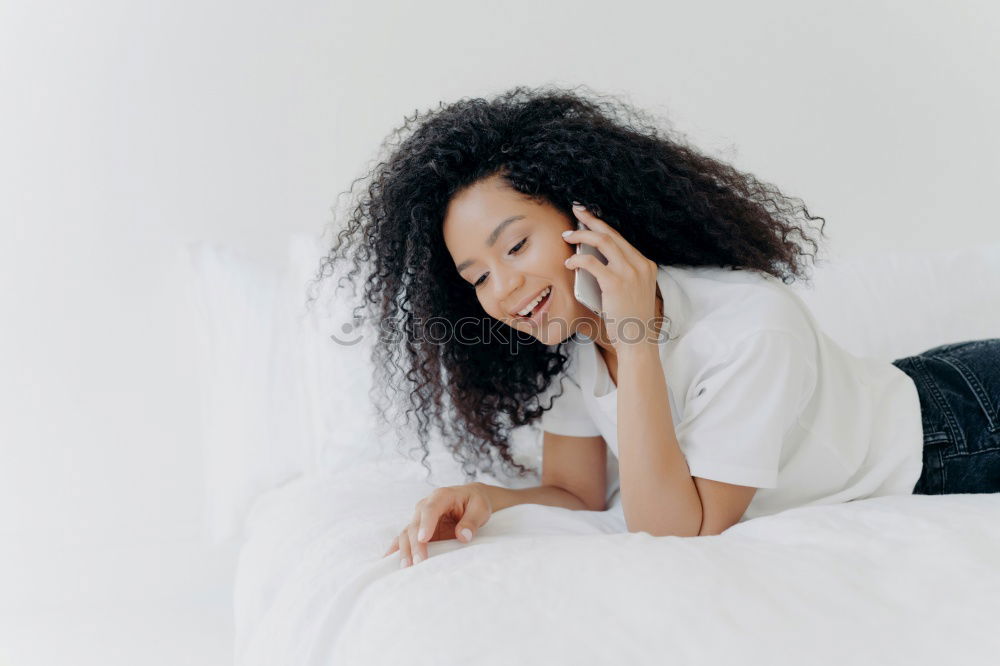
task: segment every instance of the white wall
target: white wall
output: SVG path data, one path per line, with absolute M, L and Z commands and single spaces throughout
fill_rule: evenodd
M 414 111 L 466 96 L 488 95 L 518 84 L 586 84 L 662 114 L 698 145 L 806 200 L 813 212 L 827 217 L 828 253 L 957 247 L 1000 240 L 993 198 L 1000 177 L 999 5 L 989 2 L 674 2 L 261 2 L 11 2 L 0 3 L 0 317 L 0 537 L 6 554 L 30 565 L 39 552 L 64 553 L 111 544 L 202 543 L 198 394 L 177 248 L 193 239 L 226 242 L 267 263 L 281 260 L 286 233 L 318 230 L 329 221 L 336 194 L 362 173 L 384 135 Z M 44 575 L 0 574 L 0 581 L 27 595 L 59 596 L 78 570 L 53 568 Z

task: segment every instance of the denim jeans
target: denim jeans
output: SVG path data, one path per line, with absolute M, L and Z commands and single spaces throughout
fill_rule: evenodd
M 1000 492 L 1000 338 L 961 342 L 939 346 L 918 354 L 893 361 L 894 365 L 902 370 L 914 380 L 919 396 L 923 429 L 923 470 L 912 493 L 917 494 L 991 493 Z

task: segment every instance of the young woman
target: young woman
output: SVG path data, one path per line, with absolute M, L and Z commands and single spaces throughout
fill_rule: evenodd
M 427 558 L 427 541 L 456 538 L 466 543 L 495 511 L 522 502 L 598 511 L 606 509 L 606 451 L 617 457 L 622 510 L 629 530 L 659 535 L 716 535 L 740 521 L 790 508 L 895 494 L 1000 491 L 1000 339 L 946 345 L 891 363 L 852 356 L 827 337 L 787 283 L 802 275 L 800 238 L 816 248 L 807 223 L 817 220 L 800 201 L 691 148 L 624 104 L 565 90 L 516 88 L 492 100 L 463 100 L 407 121 L 398 134 L 409 133 L 369 175 L 368 188 L 321 266 L 319 280 L 343 258 L 352 260 L 351 280 L 364 268 L 364 299 L 384 334 L 374 349 L 377 386 L 407 400 L 406 422 L 414 414 L 422 443 L 435 427 L 470 478 L 469 466 L 488 468 L 493 454 L 522 474 L 528 471 L 511 458 L 507 438 L 513 427 L 539 422 L 544 434 L 541 486 L 515 490 L 476 482 L 438 489 L 418 503 L 412 518 L 385 554 L 400 550 L 402 567 Z M 601 294 L 600 315 L 577 300 L 574 290 L 577 270 L 597 278 Z M 579 244 L 596 247 L 605 259 L 575 253 Z

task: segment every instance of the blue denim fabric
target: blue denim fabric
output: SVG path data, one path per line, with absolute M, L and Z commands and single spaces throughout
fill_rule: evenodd
M 913 494 L 1000 493 L 1000 338 L 969 341 L 938 346 L 913 356 L 895 360 L 893 364 L 909 375 L 915 382 L 920 399 L 924 440 L 922 473 L 914 489 Z

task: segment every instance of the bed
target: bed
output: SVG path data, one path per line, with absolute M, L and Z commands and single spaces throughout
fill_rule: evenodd
M 199 243 L 188 247 L 201 319 L 206 478 L 210 502 L 205 526 L 216 540 L 236 539 L 241 544 L 234 598 L 237 665 L 246 666 L 357 664 L 718 664 L 722 663 L 895 664 L 996 663 L 1000 648 L 1000 495 L 901 496 L 870 498 L 832 506 L 802 507 L 740 523 L 716 537 L 659 537 L 627 531 L 616 491 L 606 512 L 576 511 L 540 505 L 519 505 L 497 512 L 470 543 L 431 542 L 427 561 L 400 570 L 398 553 L 382 557 L 391 540 L 409 520 L 415 503 L 436 487 L 466 482 L 438 442 L 430 442 L 433 476 L 397 451 L 390 434 L 376 428 L 367 396 L 370 379 L 364 345 L 329 345 L 329 332 L 350 318 L 342 294 L 308 315 L 301 311 L 304 282 L 313 272 L 323 241 L 301 234 L 290 239 L 287 264 L 279 268 L 256 265 L 228 248 Z M 952 251 L 856 255 L 816 265 L 812 285 L 793 284 L 828 334 L 854 354 L 893 360 L 947 342 L 1000 336 L 1000 244 Z M 486 483 L 515 487 L 537 485 L 541 461 L 539 430 L 525 427 L 515 433 L 515 459 L 534 470 L 529 477 L 479 476 Z M 618 483 L 613 459 L 609 457 L 609 485 Z

